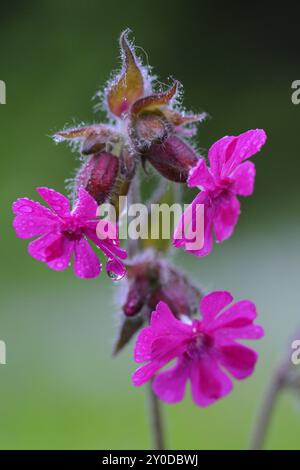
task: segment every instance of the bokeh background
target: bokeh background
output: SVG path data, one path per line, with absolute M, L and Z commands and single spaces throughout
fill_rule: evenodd
M 300 78 L 299 61 L 298 12 L 295 6 L 284 10 L 273 2 L 251 2 L 251 6 L 230 2 L 158 0 L 146 1 L 59 0 L 43 1 L 32 0 L 25 2 L 10 1 L 1 4 L 0 29 L 0 78 L 7 83 L 7 105 L 0 106 L 1 250 L 1 289 L 0 336 L 7 343 L 7 366 L 0 366 L 0 449 L 129 449 L 150 447 L 150 440 L 144 389 L 134 389 L 129 378 L 135 367 L 132 358 L 132 345 L 117 358 L 110 357 L 117 324 L 116 289 L 105 276 L 91 281 L 82 281 L 75 278 L 71 270 L 61 273 L 53 272 L 27 255 L 26 242 L 16 239 L 12 229 L 11 203 L 19 196 L 35 197 L 35 186 L 45 185 L 64 191 L 64 180 L 72 175 L 75 165 L 74 156 L 66 146 L 53 144 L 49 136 L 67 123 L 90 122 L 98 118 L 92 114 L 92 96 L 119 65 L 117 39 L 120 31 L 128 27 L 132 28 L 141 57 L 152 65 L 163 83 L 172 75 L 184 83 L 186 108 L 196 111 L 205 110 L 212 116 L 199 130 L 198 145 L 205 150 L 221 136 L 259 127 L 267 129 L 268 142 L 262 152 L 254 158 L 257 168 L 255 196 L 243 201 L 240 221 L 233 237 L 202 260 L 179 254 L 175 260 L 208 289 L 229 289 L 237 299 L 250 298 L 256 302 L 267 336 L 257 347 L 262 356 L 255 375 L 247 381 L 237 384 L 230 397 L 206 410 L 195 408 L 188 395 L 182 404 L 163 408 L 167 423 L 169 449 L 240 449 L 246 447 L 250 431 L 272 372 L 295 336 L 295 329 L 300 322 L 299 187 L 300 155 L 300 107 L 291 103 L 291 82 Z M 267 441 L 267 449 L 300 449 L 300 414 L 296 396 L 285 392 L 279 400 Z

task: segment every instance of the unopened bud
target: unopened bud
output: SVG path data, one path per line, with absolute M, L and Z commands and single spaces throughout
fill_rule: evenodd
M 176 136 L 171 136 L 166 141 L 161 144 L 153 144 L 143 155 L 156 169 L 161 175 L 170 180 L 179 183 L 186 183 L 190 169 L 197 164 L 198 159 L 193 149 Z
M 118 174 L 119 164 L 119 159 L 113 155 L 105 152 L 101 152 L 91 156 L 84 164 L 77 176 L 76 181 L 77 190 L 78 189 L 83 186 L 95 200 L 100 204 L 106 201 L 115 183 Z
M 172 131 L 172 127 L 161 111 L 157 110 L 155 111 L 146 111 L 140 114 L 132 120 L 130 131 L 130 136 L 133 143 L 135 147 L 139 150 L 145 149 L 149 148 L 152 144 L 160 144 L 166 140 Z
M 153 253 L 148 259 L 136 260 L 135 263 L 128 267 L 128 272 L 127 279 L 129 284 L 126 299 L 123 308 L 125 315 L 130 316 L 136 315 L 144 308 L 150 314 L 155 308 L 158 302 L 161 301 L 168 303 L 174 314 L 178 317 L 181 315 L 192 316 L 197 310 L 201 294 L 200 290 L 192 284 L 185 274 L 179 271 L 169 262 L 165 259 L 158 260 Z

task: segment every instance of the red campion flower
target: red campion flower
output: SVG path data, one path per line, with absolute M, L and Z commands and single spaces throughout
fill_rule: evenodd
M 56 133 L 54 137 L 56 141 L 67 140 L 81 143 L 81 154 L 87 156 L 87 160 L 78 174 L 76 185 L 77 189 L 82 186 L 100 203 L 106 200 L 116 193 L 126 195 L 135 170 L 135 163 L 140 160 L 144 164 L 149 161 L 164 177 L 176 182 L 186 182 L 191 168 L 196 164 L 198 159 L 194 150 L 186 140 L 195 133 L 195 122 L 204 120 L 205 114 L 196 115 L 186 114 L 179 109 L 178 100 L 181 86 L 176 80 L 167 91 L 153 92 L 153 80 L 147 67 L 142 66 L 134 51 L 134 47 L 128 40 L 128 29 L 121 34 L 120 42 L 122 61 L 122 70 L 106 87 L 103 94 L 103 106 L 110 120 L 110 124 L 97 124 L 69 129 Z

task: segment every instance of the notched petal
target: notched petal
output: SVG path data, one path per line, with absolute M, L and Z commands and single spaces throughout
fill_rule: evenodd
M 144 94 L 144 82 L 142 73 L 136 57 L 132 48 L 128 41 L 128 30 L 125 30 L 121 35 L 120 40 L 120 44 L 122 55 L 122 60 L 123 62 L 121 75 L 116 80 L 108 89 L 106 93 L 108 108 L 115 116 L 120 117 L 123 113 L 128 111 L 132 104 Z

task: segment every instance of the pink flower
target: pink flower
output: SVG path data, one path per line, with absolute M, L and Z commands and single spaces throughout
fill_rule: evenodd
M 266 142 L 266 135 L 263 129 L 257 129 L 248 131 L 238 136 L 227 136 L 214 143 L 208 152 L 209 168 L 202 157 L 191 171 L 188 180 L 189 187 L 198 187 L 202 189 L 193 201 L 187 210 L 192 216 L 192 226 L 197 227 L 197 205 L 204 204 L 204 245 L 198 249 L 190 249 L 185 246 L 191 241 L 186 237 L 184 214 L 176 229 L 173 242 L 176 247 L 183 247 L 197 256 L 207 256 L 212 249 L 213 241 L 212 229 L 214 229 L 216 241 L 221 242 L 230 237 L 238 220 L 240 212 L 240 204 L 237 196 L 249 196 L 253 193 L 255 177 L 255 164 L 245 160 L 257 153 Z
M 13 205 L 13 211 L 16 217 L 13 223 L 17 236 L 24 239 L 38 237 L 28 245 L 28 252 L 34 258 L 47 264 L 50 268 L 58 271 L 66 269 L 70 265 L 71 256 L 74 255 L 74 273 L 81 278 L 93 278 L 99 275 L 101 270 L 101 265 L 98 258 L 87 241 L 88 238 L 109 258 L 105 268 L 113 278 L 121 278 L 125 273 L 124 265 L 118 258 L 124 259 L 128 256 L 125 251 L 119 247 L 119 239 L 110 239 L 100 240 L 96 234 L 97 221 L 96 217 L 97 203 L 82 187 L 79 192 L 79 196 L 74 209 L 70 211 L 69 199 L 52 189 L 41 187 L 36 190 L 48 204 L 50 209 L 45 207 L 39 203 L 27 198 L 20 198 Z
M 160 399 L 168 403 L 175 403 L 182 400 L 185 392 L 186 382 L 190 379 L 192 396 L 195 403 L 200 406 L 205 407 L 230 393 L 233 385 L 231 379 L 223 372 L 224 368 L 234 377 L 239 380 L 244 379 L 252 374 L 258 357 L 257 353 L 251 349 L 236 342 L 237 339 L 257 339 L 263 336 L 263 329 L 259 326 L 253 324 L 256 314 L 256 309 L 254 304 L 248 300 L 240 301 L 225 309 L 233 300 L 232 295 L 224 290 L 207 294 L 200 303 L 200 309 L 202 313 L 202 320 L 181 321 L 176 319 L 166 303 L 160 302 L 152 314 L 150 326 L 143 329 L 139 334 L 135 348 L 135 361 L 139 363 L 148 362 L 137 369 L 133 376 L 133 383 L 137 386 L 144 384 L 158 371 L 171 361 L 176 360 L 175 365 L 155 376 L 153 383 L 153 390 Z

